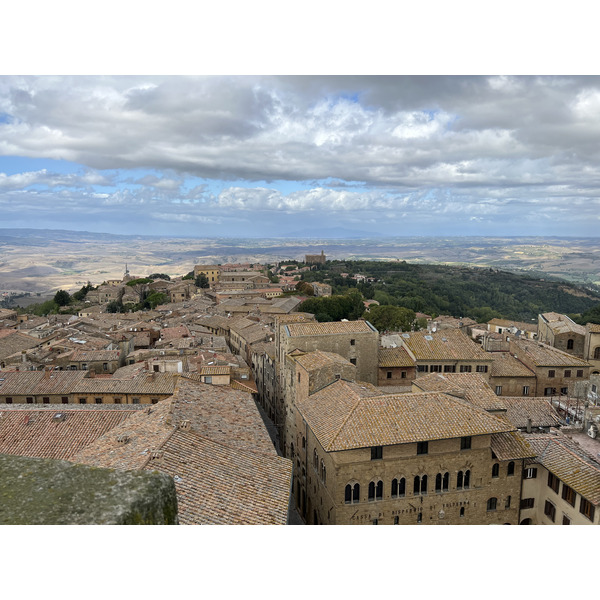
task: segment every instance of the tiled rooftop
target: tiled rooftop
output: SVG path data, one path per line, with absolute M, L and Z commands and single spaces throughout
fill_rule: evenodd
M 76 362 L 83 362 L 102 361 L 106 362 L 111 361 L 115 361 L 119 359 L 119 350 L 96 350 L 98 351 L 90 350 L 80 350 L 74 352 L 69 361 Z
M 486 411 L 500 411 L 506 409 L 503 399 L 497 396 L 486 381 L 483 376 L 477 373 L 446 373 L 442 374 L 434 373 L 420 377 L 413 382 L 413 386 L 425 392 L 441 392 L 448 393 L 457 397 L 462 397 L 470 403 Z
M 505 328 L 509 328 L 513 326 L 520 330 L 532 332 L 537 332 L 538 327 L 537 323 L 530 323 L 514 321 L 502 319 L 495 318 L 488 321 L 488 324 L 497 326 Z
M 570 332 L 582 335 L 585 335 L 586 330 L 584 326 L 574 323 L 570 318 L 565 315 L 552 312 L 550 313 L 545 313 L 541 315 L 543 320 L 547 323 L 548 327 L 552 330 L 554 334 L 566 333 Z
M 490 361 L 489 353 L 484 352 L 479 346 L 460 330 L 447 329 L 434 332 L 421 331 L 402 334 L 402 343 L 406 345 L 417 361 L 428 360 L 467 360 Z
M 366 321 L 358 320 L 360 321 L 351 321 L 329 322 L 320 323 L 316 322 L 296 323 L 288 323 L 284 328 L 289 337 L 312 336 L 343 334 L 349 334 L 372 333 L 378 331 Z
M 559 367 L 590 367 L 589 363 L 572 355 L 547 345 L 534 341 L 518 340 L 514 340 L 514 344 L 518 346 L 520 351 L 526 352 L 536 366 Z
M 32 409 L 27 405 L 6 405 L 0 411 L 0 453 L 43 458 L 68 459 L 137 412 L 133 409 L 124 407 L 118 410 L 104 408 L 100 406 L 82 407 L 65 406 L 40 409 Z
M 378 359 L 378 367 L 383 368 L 405 367 L 407 368 L 416 366 L 404 347 L 397 347 L 395 348 L 379 348 Z
M 430 393 L 394 395 L 381 395 L 378 389 L 368 384 L 352 384 L 341 379 L 298 402 L 298 408 L 327 452 L 380 445 L 389 445 L 496 433 L 514 430 L 514 427 L 492 415 L 460 399 L 441 393 Z
M 530 417 L 532 421 L 532 427 L 553 427 L 561 425 L 561 420 L 557 413 L 548 400 L 542 397 L 502 397 L 502 400 L 507 409 L 506 418 L 518 428 L 527 428 L 528 420 Z
M 551 434 L 532 434 L 523 436 L 536 451 L 537 456 L 535 460 L 584 497 L 596 506 L 600 503 L 600 464 L 589 457 L 565 436 L 559 433 L 555 435 Z
M 84 371 L 32 371 L 14 372 L 0 371 L 0 394 L 4 396 L 30 396 L 48 394 L 61 394 L 65 395 L 70 394 L 77 384 L 83 380 L 88 373 Z
M 334 353 L 317 350 L 315 351 L 306 353 L 295 357 L 295 361 L 308 371 L 312 371 L 332 364 L 339 364 L 350 365 L 351 363 L 346 359 L 339 355 Z
M 534 373 L 520 361 L 508 352 L 490 352 L 489 355 L 493 361 L 491 369 L 491 377 L 535 377 Z
M 528 443 L 522 435 L 518 432 L 504 432 L 491 435 L 491 450 L 495 453 L 499 460 L 512 460 L 535 457 L 535 451 Z

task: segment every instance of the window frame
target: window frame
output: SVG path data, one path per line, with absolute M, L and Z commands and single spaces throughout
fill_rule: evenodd
M 574 507 L 576 502 L 577 494 L 574 489 L 567 485 L 563 482 L 561 494 L 562 499 L 573 507 Z
M 382 460 L 383 458 L 383 446 L 375 446 L 371 447 L 371 460 Z
M 428 445 L 428 441 L 420 441 L 422 442 L 417 442 L 417 447 L 416 454 L 419 455 L 428 455 L 429 453 Z
M 555 522 L 556 516 L 556 508 L 554 504 L 548 500 L 545 501 L 544 510 L 544 515 L 548 517 L 553 522 Z
M 472 436 L 463 436 L 462 435 L 461 440 L 460 450 L 470 450 L 472 447 Z
M 582 496 L 580 500 L 580 505 L 579 512 L 588 519 L 593 522 L 595 515 L 595 508 L 591 502 L 590 502 Z

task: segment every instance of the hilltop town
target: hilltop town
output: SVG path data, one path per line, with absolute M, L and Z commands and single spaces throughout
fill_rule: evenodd
M 403 327 L 378 327 L 377 302 L 351 293 L 355 318 L 326 319 L 306 309 L 308 300 L 334 298 L 331 285 L 307 276 L 327 263 L 324 251 L 306 255 L 303 262 L 197 264 L 184 276 L 171 278 L 159 272 L 144 278 L 131 273 L 70 294 L 55 295 L 53 309 L 40 316 L 12 308 L 0 308 L 0 458 L 46 468 L 59 463 L 66 473 L 94 466 L 93 476 L 105 470 L 164 475 L 164 486 L 174 485 L 176 519 L 170 503 L 163 516 L 132 517 L 132 522 L 176 522 L 180 524 L 456 524 L 600 524 L 600 399 L 600 324 L 578 324 L 564 313 L 542 312 L 535 323 L 493 318 L 481 322 L 458 315 L 432 315 L 416 312 Z M 63 493 L 64 513 L 47 517 L 39 510 L 26 519 L 16 507 L 2 506 L 0 523 L 85 522 L 85 509 L 74 507 Z M 346 278 L 368 283 L 363 276 L 347 272 Z

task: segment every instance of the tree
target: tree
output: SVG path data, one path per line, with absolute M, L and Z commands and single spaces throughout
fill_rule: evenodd
M 309 296 L 314 296 L 314 290 L 313 286 L 308 283 L 304 281 L 299 281 L 295 286 L 297 291 L 302 294 Z
M 189 280 L 194 279 L 194 272 L 193 270 L 189 272 L 184 276 L 183 275 L 182 280 Z
M 210 287 L 210 285 L 207 277 L 204 273 L 200 273 L 196 278 L 195 280 L 195 284 L 197 288 L 205 289 Z
M 153 282 L 148 278 L 139 278 L 127 282 L 127 286 L 131 287 L 134 292 L 138 295 L 138 300 L 139 304 L 142 304 L 148 295 L 148 284 Z
M 71 297 L 68 292 L 63 290 L 59 290 L 55 295 L 53 301 L 59 306 L 68 306 L 71 302 Z
M 171 279 L 169 275 L 162 273 L 156 273 L 149 275 L 148 278 L 153 279 L 151 280 L 160 279 L 170 281 Z
M 79 291 L 75 292 L 72 296 L 73 299 L 77 301 L 83 301 L 87 295 L 88 292 L 94 289 L 94 288 L 88 280 L 87 284 L 82 287 Z
M 415 320 L 415 315 L 414 311 L 402 307 L 387 305 L 382 305 L 378 306 L 372 306 L 368 314 L 368 319 L 379 331 L 411 331 Z

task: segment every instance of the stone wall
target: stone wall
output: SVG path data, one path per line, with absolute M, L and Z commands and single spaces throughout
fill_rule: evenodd
M 144 471 L 118 471 L 79 465 L 64 461 L 0 455 L 0 524 L 21 525 L 115 524 L 119 525 L 140 524 L 177 524 L 177 501 L 174 480 L 169 476 L 161 473 Z

